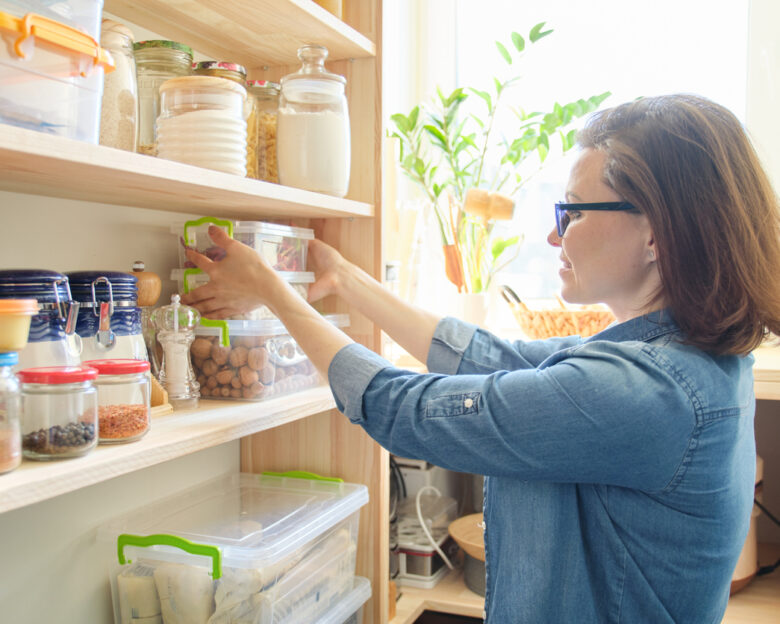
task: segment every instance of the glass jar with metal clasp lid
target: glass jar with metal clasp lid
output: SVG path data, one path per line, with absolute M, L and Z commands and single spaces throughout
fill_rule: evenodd
M 141 309 L 138 305 L 137 277 L 127 273 L 111 271 L 80 271 L 67 274 L 74 300 L 79 303 L 76 331 L 83 343 L 82 360 L 89 360 L 109 358 L 125 358 L 147 360 L 148 356 L 142 328 Z
M 9 269 L 0 271 L 0 299 L 8 300 L 25 299 L 37 299 L 37 308 L 31 316 L 28 341 L 19 351 L 19 368 L 78 365 L 82 349 L 81 338 L 76 332 L 76 322 L 79 306 L 72 296 L 67 276 L 58 272 L 39 269 Z
M 284 185 L 342 197 L 347 194 L 349 182 L 351 157 L 349 116 L 345 89 L 346 79 L 342 76 L 327 72 L 324 64 L 328 51 L 323 46 L 309 45 L 298 49 L 298 57 L 303 64 L 300 70 L 281 79 L 281 90 L 277 124 L 278 135 L 277 152 L 280 183 Z
M 248 95 L 249 113 L 247 120 L 247 176 L 253 178 L 276 183 L 279 183 L 277 160 L 277 119 L 280 87 L 278 83 L 261 80 L 249 80 L 246 85 Z
M 94 382 L 98 375 L 98 370 L 80 366 L 40 367 L 21 370 L 17 375 L 21 384 L 22 406 L 22 448 L 24 457 L 37 460 L 61 459 L 83 455 L 92 450 L 97 444 L 97 393 Z
M 137 74 L 139 109 L 137 151 L 144 154 L 157 155 L 156 120 L 160 113 L 160 97 L 159 88 L 168 79 L 181 76 L 188 76 L 192 74 L 192 65 L 193 53 L 190 47 L 177 42 L 165 40 L 148 40 L 134 43 L 133 48 Z

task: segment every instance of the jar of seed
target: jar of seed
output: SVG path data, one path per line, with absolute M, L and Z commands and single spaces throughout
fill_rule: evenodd
M 51 460 L 85 455 L 97 445 L 97 392 L 94 383 L 98 376 L 98 370 L 81 366 L 31 368 L 20 371 L 18 377 L 21 384 L 22 406 L 22 449 L 24 457 L 35 460 Z
M 150 429 L 150 399 L 151 393 L 150 366 L 148 361 L 132 359 L 101 359 L 85 361 L 83 365 L 98 370 L 98 376 L 95 384 L 98 390 L 98 412 L 99 444 L 108 444 L 130 442 L 142 438 Z
M 277 116 L 279 101 L 279 84 L 263 80 L 251 80 L 246 83 L 248 101 L 250 106 L 247 121 L 247 177 L 278 183 L 278 171 L 277 164 L 276 141 Z

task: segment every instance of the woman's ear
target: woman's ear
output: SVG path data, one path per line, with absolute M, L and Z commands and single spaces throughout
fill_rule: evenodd
M 651 234 L 647 244 L 647 255 L 650 262 L 657 262 L 658 258 L 657 250 L 654 237 L 651 232 Z

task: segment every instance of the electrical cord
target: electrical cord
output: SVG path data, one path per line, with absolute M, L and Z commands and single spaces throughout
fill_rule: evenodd
M 756 573 L 757 576 L 765 575 L 774 572 L 780 565 L 780 558 L 775 563 L 760 567 Z M 771 513 L 764 505 L 754 498 L 754 504 L 772 521 L 777 525 L 780 526 L 780 520 Z
M 443 495 L 441 493 L 436 487 L 429 485 L 425 485 L 417 492 L 416 499 L 416 507 L 417 517 L 421 528 L 428 539 L 432 546 L 441 557 L 444 562 L 450 570 L 454 570 L 454 566 L 433 538 L 422 515 L 420 500 L 423 492 L 427 490 L 433 490 L 439 498 Z

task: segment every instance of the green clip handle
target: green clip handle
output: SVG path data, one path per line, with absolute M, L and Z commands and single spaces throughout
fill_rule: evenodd
M 201 318 L 200 325 L 206 327 L 215 327 L 220 328 L 220 344 L 225 347 L 230 347 L 229 336 L 229 330 L 227 321 L 214 319 L 205 319 Z
M 195 543 L 180 537 L 168 534 L 157 534 L 145 536 L 126 534 L 120 534 L 117 539 L 117 552 L 120 565 L 132 562 L 124 557 L 124 546 L 147 547 L 157 545 L 164 545 L 178 548 L 188 553 L 212 558 L 212 575 L 213 579 L 221 578 L 221 551 L 215 546 Z
M 200 269 L 196 268 L 188 268 L 183 270 L 182 276 L 183 282 L 183 286 L 184 294 L 188 294 L 190 292 L 190 288 L 189 284 L 188 277 L 192 275 L 202 274 L 204 272 Z
M 262 475 L 281 477 L 286 477 L 319 481 L 343 483 L 343 479 L 336 477 L 327 477 L 319 475 L 315 473 L 305 471 L 293 470 L 292 471 L 282 472 L 264 471 Z
M 234 225 L 232 221 L 217 218 L 208 216 L 205 216 L 195 220 L 186 221 L 184 225 L 184 239 L 186 244 L 190 245 L 195 242 L 189 240 L 188 231 L 190 227 L 197 227 L 207 223 L 226 228 L 229 237 L 233 239 L 234 233 Z

